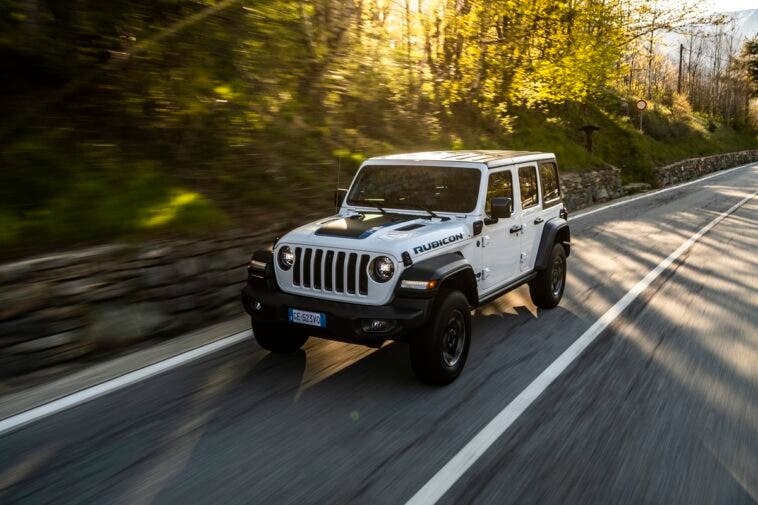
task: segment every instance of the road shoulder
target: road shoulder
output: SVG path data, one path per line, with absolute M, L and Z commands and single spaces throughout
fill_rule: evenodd
M 249 328 L 249 319 L 243 315 L 172 339 L 163 343 L 121 356 L 72 373 L 48 383 L 21 389 L 0 398 L 0 419 L 5 419 L 105 382 L 132 372 L 172 358 L 192 350 L 197 349 Z

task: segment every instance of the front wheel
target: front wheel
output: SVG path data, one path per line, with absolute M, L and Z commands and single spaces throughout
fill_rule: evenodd
M 552 308 L 558 305 L 562 297 L 565 286 L 566 268 L 566 257 L 564 247 L 560 244 L 554 244 L 548 264 L 546 269 L 542 270 L 538 274 L 529 284 L 531 298 L 533 302 L 537 307 L 545 309 Z
M 410 352 L 412 369 L 420 380 L 427 383 L 437 385 L 445 385 L 450 383 L 458 377 L 464 366 L 468 355 L 471 337 L 471 321 L 468 300 L 460 291 L 442 291 L 438 296 L 433 315 L 428 323 L 420 330 L 419 334 L 413 336 L 410 341 Z
M 294 328 L 290 325 L 282 323 L 260 322 L 252 321 L 252 327 L 254 336 L 259 345 L 264 349 L 276 353 L 289 354 L 298 350 L 305 344 L 309 337 L 298 328 Z

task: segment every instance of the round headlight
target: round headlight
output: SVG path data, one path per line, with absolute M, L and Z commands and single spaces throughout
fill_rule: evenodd
M 278 258 L 278 262 L 280 267 L 284 270 L 289 270 L 293 265 L 295 261 L 295 254 L 289 246 L 284 246 L 279 249 Z
M 379 282 L 384 282 L 388 281 L 393 277 L 395 269 L 393 261 L 388 256 L 379 256 L 373 260 L 372 269 L 372 277 Z

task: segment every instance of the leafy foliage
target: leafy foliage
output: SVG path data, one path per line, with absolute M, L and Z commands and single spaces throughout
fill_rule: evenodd
M 745 58 L 750 86 L 752 96 L 758 96 L 758 34 L 745 43 L 743 57 Z

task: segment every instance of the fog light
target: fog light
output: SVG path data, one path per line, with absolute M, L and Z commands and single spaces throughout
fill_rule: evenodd
M 396 322 L 392 320 L 374 319 L 369 319 L 367 320 L 363 320 L 362 328 L 364 332 L 386 332 L 394 328 Z
M 262 309 L 262 305 L 261 302 L 257 301 L 254 304 L 254 308 L 256 311 L 260 311 Z

